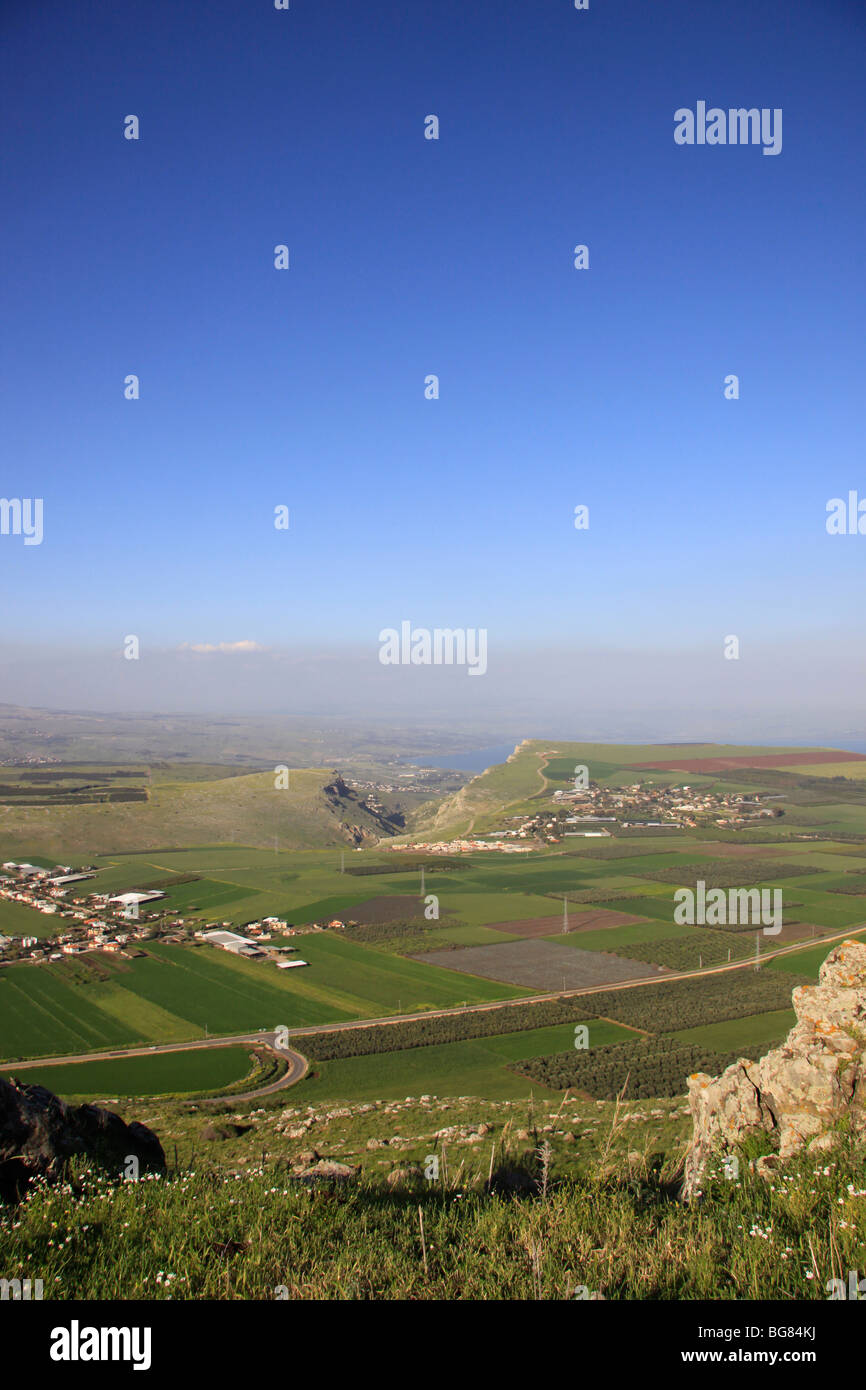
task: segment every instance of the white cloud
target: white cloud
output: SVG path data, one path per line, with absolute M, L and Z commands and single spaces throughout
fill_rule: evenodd
M 246 654 L 253 652 L 261 652 L 267 650 L 263 645 L 249 639 L 245 639 L 234 642 L 221 642 L 216 644 L 204 643 L 185 643 L 181 644 L 180 650 L 189 650 L 196 653 Z

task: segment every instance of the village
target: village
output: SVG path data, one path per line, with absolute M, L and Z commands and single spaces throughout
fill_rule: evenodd
M 9 861 L 0 866 L 0 898 L 63 921 L 65 929 L 45 936 L 28 933 L 0 935 L 0 965 L 21 959 L 55 961 L 97 951 L 130 957 L 139 954 L 138 944 L 149 939 L 178 944 L 196 938 L 217 949 L 253 960 L 270 961 L 283 969 L 306 965 L 305 960 L 285 958 L 298 947 L 275 943 L 273 939 L 344 928 L 346 923 L 337 919 L 293 925 L 281 917 L 269 916 L 244 924 L 240 936 L 229 921 L 207 923 L 201 928 L 199 919 L 189 921 L 164 907 L 142 912 L 144 905 L 157 903 L 167 896 L 163 890 L 130 891 L 114 895 L 104 893 L 70 894 L 70 885 L 93 879 L 97 871 L 93 866 L 78 870 L 60 864 L 51 869 L 24 862 Z
M 774 797 L 699 791 L 688 785 L 664 787 L 636 783 L 620 789 L 590 783 L 587 787 L 571 790 L 556 789 L 536 815 L 511 817 L 511 825 L 480 835 L 433 842 L 417 841 L 387 847 L 393 852 L 423 852 L 433 854 L 464 854 L 492 851 L 503 853 L 525 853 L 568 838 L 607 838 L 621 832 L 688 830 L 711 826 L 737 830 L 784 814 L 782 810 L 762 804 Z M 528 841 L 521 845 L 514 841 Z

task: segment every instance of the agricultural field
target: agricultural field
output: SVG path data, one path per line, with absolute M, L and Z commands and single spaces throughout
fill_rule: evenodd
M 520 940 L 486 947 L 466 947 L 442 956 L 442 964 L 449 970 L 522 985 L 537 992 L 586 988 L 649 976 L 658 973 L 659 967 L 604 953 L 578 949 L 570 949 L 550 940 Z M 413 959 L 428 962 L 433 958 L 429 955 L 417 955 Z
M 249 1048 L 237 1046 L 138 1056 L 115 1060 L 104 1060 L 29 1068 L 16 1073 L 29 1084 L 40 1084 L 67 1097 L 79 1099 L 155 1096 L 170 1094 L 220 1091 L 250 1075 L 253 1070 Z M 0 1068 L 0 1075 L 10 1076 L 11 1070 Z
M 66 928 L 63 918 L 56 915 L 44 914 L 25 904 L 0 898 L 0 935 L 26 935 L 41 938 L 53 937 Z
M 61 837 L 62 862 L 92 865 L 97 873 L 78 891 L 110 894 L 158 888 L 166 897 L 144 909 L 144 920 L 180 930 L 184 943 L 148 939 L 124 956 L 95 952 L 58 961 L 0 966 L 0 1059 L 51 1056 L 246 1033 L 283 1024 L 294 1029 L 518 1000 L 534 993 L 606 989 L 571 1001 L 569 1018 L 597 1018 L 598 1047 L 624 1047 L 623 1028 L 667 1038 L 663 1046 L 636 1054 L 646 1086 L 701 1049 L 715 1058 L 777 1040 L 795 983 L 814 977 L 835 933 L 866 931 L 866 762 L 833 750 L 626 746 L 534 742 L 449 796 L 418 809 L 410 835 L 390 836 L 320 772 L 297 773 L 297 798 L 287 816 L 267 773 L 202 764 L 154 769 L 148 779 L 148 822 L 135 804 L 82 806 L 77 814 L 101 818 L 102 833 L 86 849 Z M 620 827 L 605 839 L 534 839 L 529 853 L 394 851 L 397 843 L 502 829 L 551 805 L 554 790 L 569 792 L 575 765 L 584 763 L 599 787 L 689 787 L 721 795 L 767 794 L 780 813 L 736 831 L 710 825 L 661 831 Z M 542 1049 L 526 1051 L 508 1026 L 498 1034 L 451 1036 L 389 1051 L 387 1063 L 350 1055 L 322 1056 L 306 1086 L 327 1095 L 371 1095 L 377 1074 L 388 1095 L 405 1090 L 467 1091 L 484 1085 L 495 1099 L 519 1096 L 574 1069 L 574 1060 L 518 1077 L 510 1063 L 563 1053 L 560 1018 L 531 1029 Z M 758 938 L 763 968 L 679 982 L 677 974 L 740 962 L 754 955 L 756 930 L 678 925 L 674 893 L 701 880 L 708 888 L 775 887 L 782 891 L 784 930 Z M 279 917 L 299 934 L 272 937 L 273 946 L 292 945 L 309 967 L 282 973 L 269 961 L 241 959 L 193 939 L 195 930 L 220 923 L 239 929 L 266 916 Z M 67 923 L 0 899 L 0 935 L 52 935 Z M 70 808 L 44 811 L 51 833 L 14 842 L 16 853 L 49 867 Z M 361 849 L 340 838 L 339 822 L 357 812 L 367 837 Z M 773 951 L 802 940 L 802 949 L 774 959 Z M 612 1059 L 605 1075 L 616 1076 L 624 1056 Z M 335 919 L 346 928 L 312 931 Z M 651 979 L 650 995 L 633 981 Z
M 312 1063 L 312 1073 L 294 1090 L 298 1102 L 316 1104 L 324 1100 L 399 1099 L 425 1091 L 434 1095 L 478 1095 L 491 1100 L 527 1098 L 539 1086 L 509 1070 L 513 1064 L 523 1059 L 574 1046 L 574 1025 L 568 1024 L 393 1052 Z M 588 1022 L 590 1048 L 596 1048 L 617 1041 L 631 1041 L 635 1035 L 631 1030 L 610 1022 L 593 1019 Z
M 791 1025 L 790 992 L 799 979 L 750 973 L 738 975 L 736 983 L 718 977 L 498 1008 L 483 1014 L 456 1016 L 315 1035 L 295 1040 L 311 1058 L 309 1075 L 296 1090 L 298 1098 L 338 1100 L 398 1097 L 425 1092 L 437 1095 L 479 1095 L 491 1100 L 527 1095 L 527 1086 L 537 1094 L 564 1091 L 600 1099 L 614 1099 L 625 1086 L 628 1097 L 675 1096 L 685 1091 L 685 1075 L 699 1069 L 718 1070 L 739 1056 L 754 1056 L 782 1040 Z
M 334 934 L 320 933 L 303 939 L 309 971 L 280 972 L 266 964 L 244 960 L 204 944 L 191 946 L 150 943 L 141 954 L 126 962 L 100 953 L 44 965 L 19 964 L 0 970 L 0 1059 L 75 1053 L 153 1042 L 173 1042 L 211 1035 L 250 1032 L 282 1025 L 295 1028 L 348 1019 L 380 1016 L 400 1011 L 417 1011 L 519 996 L 522 990 L 484 980 L 474 980 L 347 942 Z

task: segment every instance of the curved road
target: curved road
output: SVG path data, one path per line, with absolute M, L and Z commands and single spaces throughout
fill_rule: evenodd
M 257 1032 L 167 1044 L 148 1045 L 108 1051 L 46 1057 L 2 1064 L 2 1069 L 8 1074 L 17 1074 L 31 1068 L 82 1062 L 109 1060 L 235 1045 L 263 1046 L 288 1062 L 287 1072 L 275 1081 L 251 1091 L 220 1096 L 192 1102 L 198 1104 L 222 1104 L 255 1099 L 293 1085 L 307 1074 L 309 1061 L 297 1050 L 276 1046 L 277 1031 L 262 1030 Z M 561 999 L 667 983 L 754 968 L 754 956 L 743 960 L 687 972 L 672 973 L 586 987 L 437 1010 L 430 1010 L 297 1028 L 287 1029 L 289 1037 L 300 1038 L 306 1035 L 466 1014 Z M 761 963 L 805 949 L 813 945 L 833 945 L 866 928 L 865 923 L 852 926 L 841 932 L 769 951 L 761 956 Z
M 240 1045 L 265 1047 L 277 1057 L 287 1062 L 287 1071 L 274 1081 L 250 1091 L 192 1100 L 195 1104 L 214 1104 L 254 1099 L 277 1091 L 294 1084 L 307 1074 L 309 1062 L 300 1052 L 276 1045 L 276 1033 L 263 1030 L 253 1033 L 167 1044 L 148 1045 L 107 1051 L 47 1057 L 2 1065 L 4 1070 L 13 1076 L 30 1068 L 94 1061 L 124 1060 L 130 1057 L 157 1055 L 206 1048 Z

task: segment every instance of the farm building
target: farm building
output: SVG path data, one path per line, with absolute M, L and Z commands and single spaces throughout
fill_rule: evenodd
M 128 907 L 155 900 L 165 897 L 165 892 L 157 890 L 153 890 L 146 892 L 128 892 L 111 897 L 109 901 L 113 903 L 120 903 L 123 907 Z
M 197 936 L 213 945 L 237 955 L 260 957 L 264 955 L 260 950 L 255 942 L 230 931 L 220 930 L 197 932 Z

